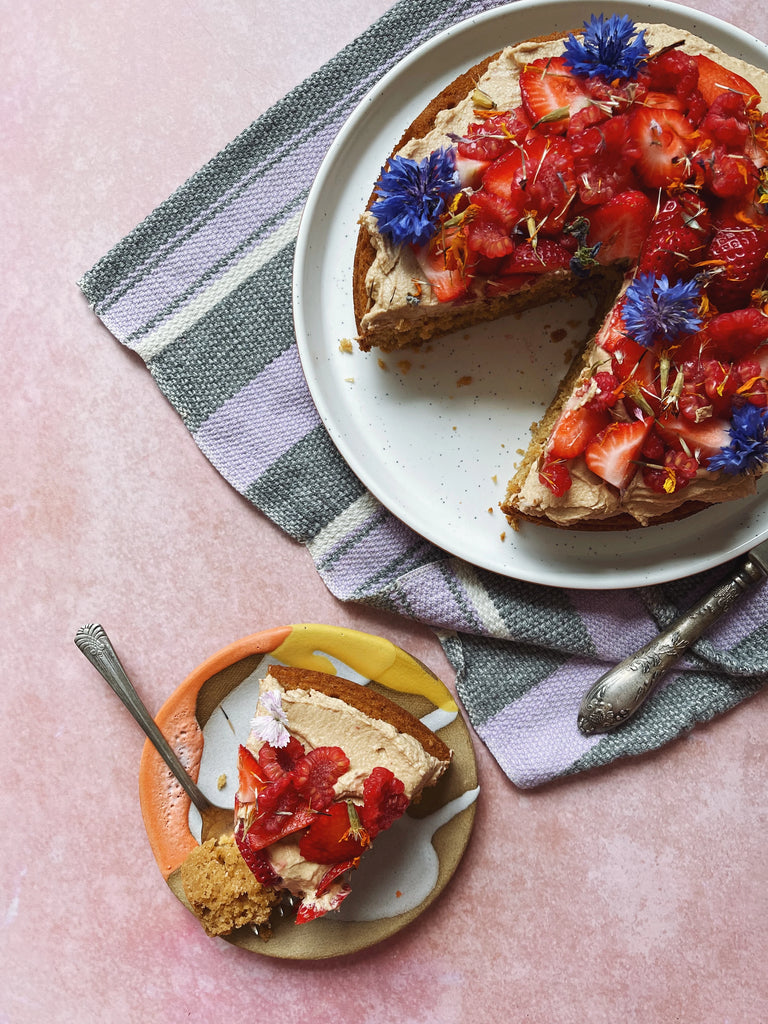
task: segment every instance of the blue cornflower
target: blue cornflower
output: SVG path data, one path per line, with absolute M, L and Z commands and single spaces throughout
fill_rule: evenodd
M 752 404 L 746 404 L 734 409 L 729 433 L 731 438 L 729 445 L 723 448 L 708 460 L 707 468 L 713 471 L 720 470 L 733 475 L 755 471 L 768 462 L 768 408 L 761 408 Z
M 565 44 L 565 58 L 574 74 L 590 77 L 601 76 L 609 80 L 635 78 L 640 66 L 648 56 L 649 50 L 645 40 L 645 30 L 636 35 L 635 23 L 627 16 L 612 15 L 606 22 L 602 14 L 597 18 L 593 13 L 590 24 L 585 21 L 583 39 L 578 39 L 571 33 Z
M 657 338 L 668 343 L 684 333 L 694 333 L 702 326 L 698 311 L 700 300 L 700 292 L 696 281 L 670 283 L 665 275 L 639 274 L 627 289 L 623 313 L 623 319 L 629 335 L 638 343 L 652 349 Z
M 453 196 L 459 191 L 460 185 L 455 165 L 455 150 L 439 150 L 433 152 L 419 163 L 406 157 L 395 156 L 390 159 L 375 192 L 379 197 L 372 207 L 381 234 L 388 237 L 396 244 L 411 243 L 422 246 L 434 235 L 440 218 Z

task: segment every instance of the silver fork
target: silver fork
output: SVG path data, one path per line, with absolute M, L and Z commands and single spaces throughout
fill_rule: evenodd
M 106 632 L 100 624 L 89 624 L 77 629 L 74 640 L 77 647 L 102 676 L 128 709 L 200 813 L 202 821 L 201 842 L 230 833 L 233 829 L 233 811 L 214 804 L 206 797 L 189 775 L 142 701 L 126 673 Z M 274 911 L 281 919 L 294 910 L 297 902 L 291 894 L 286 892 Z M 253 930 L 259 935 L 259 925 L 254 925 Z

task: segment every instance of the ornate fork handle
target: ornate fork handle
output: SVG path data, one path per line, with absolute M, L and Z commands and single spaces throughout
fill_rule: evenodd
M 207 810 L 212 805 L 190 777 L 146 708 L 128 677 L 106 632 L 100 624 L 89 624 L 78 629 L 74 639 L 76 646 L 99 672 L 128 709 L 153 744 L 164 761 L 200 812 Z
M 599 678 L 583 698 L 578 715 L 578 727 L 583 734 L 590 735 L 608 732 L 627 721 L 643 704 L 653 691 L 663 675 L 691 645 L 726 612 L 742 594 L 766 577 L 766 570 L 759 561 L 748 556 L 736 571 L 646 645 Z

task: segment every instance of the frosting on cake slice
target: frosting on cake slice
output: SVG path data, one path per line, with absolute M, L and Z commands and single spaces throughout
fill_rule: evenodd
M 235 840 L 245 862 L 262 885 L 288 890 L 300 900 L 296 921 L 305 922 L 338 907 L 351 890 L 347 878 L 376 836 L 398 819 L 427 786 L 433 785 L 448 768 L 452 754 L 446 745 L 413 715 L 372 689 L 325 673 L 274 665 L 260 683 L 260 694 L 251 734 L 238 753 L 239 784 L 235 805 Z

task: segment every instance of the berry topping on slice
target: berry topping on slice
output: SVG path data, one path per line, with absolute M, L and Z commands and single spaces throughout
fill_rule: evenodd
M 590 226 L 588 239 L 591 244 L 599 243 L 600 247 L 597 253 L 597 258 L 600 263 L 607 265 L 617 260 L 634 258 L 647 238 L 654 211 L 654 207 L 651 201 L 642 191 L 628 190 L 615 195 L 606 202 L 589 213 Z
M 408 799 L 405 794 L 403 783 L 389 770 L 383 767 L 375 767 L 363 784 L 364 802 L 360 812 L 360 820 L 372 839 L 380 832 L 388 828 L 404 813 L 408 806 Z
M 524 110 L 533 124 L 545 130 L 561 134 L 567 130 L 570 116 L 591 103 L 586 84 L 572 74 L 565 57 L 538 58 L 524 67 L 520 75 L 520 86 Z
M 653 423 L 651 418 L 625 422 L 619 421 L 613 422 L 596 436 L 586 447 L 585 458 L 587 465 L 592 472 L 620 490 L 626 487 L 636 472 L 637 464 L 642 449 Z
M 586 405 L 564 410 L 553 429 L 548 446 L 548 454 L 555 459 L 569 459 L 581 454 L 593 438 L 608 425 L 610 418 L 606 411 Z
M 748 305 L 752 291 L 762 287 L 768 275 L 768 228 L 759 229 L 750 227 L 738 228 L 725 227 L 717 231 L 708 246 L 705 265 L 713 276 L 708 287 L 710 300 L 720 312 L 733 311 Z
M 454 229 L 442 229 L 426 245 L 414 248 L 414 252 L 419 265 L 437 300 L 441 302 L 450 302 L 462 298 L 468 291 L 470 278 L 466 270 L 465 234 Z
M 698 80 L 698 87 L 708 108 L 711 107 L 717 97 L 728 91 L 741 95 L 747 107 L 751 108 L 756 106 L 760 99 L 759 91 L 743 77 L 724 67 L 703 54 L 698 54 L 694 58 L 698 66 L 699 75 Z
M 538 477 L 539 481 L 556 497 L 561 497 L 566 494 L 572 484 L 572 480 L 566 460 L 551 458 L 545 455 L 539 462 Z
M 267 779 L 274 781 L 293 770 L 297 761 L 304 756 L 304 747 L 295 737 L 290 737 L 288 743 L 282 748 L 275 747 L 268 743 L 263 743 L 258 752 L 258 761 L 264 775 Z
M 668 188 L 671 182 L 682 181 L 690 176 L 691 170 L 689 158 L 694 150 L 697 138 L 691 123 L 678 111 L 660 108 L 649 108 L 636 106 L 630 116 L 630 138 L 640 151 L 635 166 L 636 171 L 643 183 L 652 188 Z
M 291 774 L 291 778 L 296 791 L 303 801 L 315 810 L 322 810 L 329 806 L 334 796 L 334 786 L 339 779 L 349 768 L 349 759 L 341 748 L 334 746 L 323 746 L 311 750 L 298 760 Z
M 359 858 L 363 851 L 370 843 L 370 837 L 367 831 L 360 823 L 358 811 L 351 801 L 333 803 L 326 812 L 318 815 L 305 833 L 300 838 L 299 849 L 302 856 L 309 861 L 321 864 L 335 864 Z

